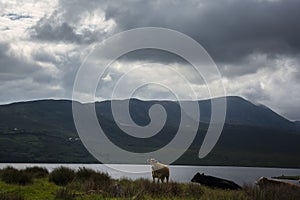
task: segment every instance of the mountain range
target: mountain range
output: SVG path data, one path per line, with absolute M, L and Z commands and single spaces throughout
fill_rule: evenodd
M 211 109 L 211 99 L 198 101 L 201 116 L 197 134 L 190 148 L 173 164 L 200 165 L 254 166 L 275 167 L 300 167 L 300 122 L 293 122 L 279 115 L 264 105 L 257 105 L 237 96 L 224 97 L 227 101 L 227 108 L 225 124 L 221 136 L 213 150 L 203 159 L 198 159 L 198 153 L 210 121 Z M 14 162 L 81 163 L 96 163 L 97 161 L 84 147 L 78 135 L 73 121 L 71 100 L 38 100 L 26 102 L 20 102 L 0 106 L 0 144 L 1 148 L 0 155 L 0 162 L 10 163 Z M 175 135 L 179 125 L 181 113 L 179 102 L 173 101 L 144 101 L 136 99 L 129 99 L 125 100 L 113 100 L 116 105 L 129 101 L 130 108 L 130 114 L 134 122 L 143 127 L 151 121 L 147 111 L 153 104 L 161 104 L 165 109 L 168 118 L 163 128 L 154 136 L 150 138 L 136 138 L 123 133 L 114 120 L 111 108 L 112 101 L 95 102 L 95 106 L 98 119 L 101 126 L 110 140 L 122 148 L 134 152 L 149 152 L 165 146 Z M 90 104 L 79 104 L 84 107 Z

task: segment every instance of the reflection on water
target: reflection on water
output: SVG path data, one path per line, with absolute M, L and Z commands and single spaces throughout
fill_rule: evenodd
M 257 179 L 263 176 L 268 177 L 278 176 L 283 175 L 300 175 L 300 169 L 271 168 L 244 167 L 231 167 L 209 166 L 170 166 L 171 176 L 171 181 L 182 182 L 189 182 L 194 175 L 194 174 L 198 172 L 227 179 L 232 180 L 241 185 L 248 183 L 249 184 L 254 184 Z M 77 169 L 80 167 L 84 167 L 93 169 L 97 171 L 107 172 L 114 178 L 119 178 L 126 177 L 132 179 L 142 178 L 140 177 L 151 179 L 151 169 L 150 165 L 138 165 L 112 164 L 108 165 L 98 164 L 41 164 L 33 163 L 35 164 L 28 163 L 24 164 L 20 163 L 16 164 L 12 163 L 1 163 L 0 168 L 3 168 L 7 166 L 12 166 L 19 169 L 25 168 L 31 166 L 37 166 L 46 167 L 50 171 L 57 167 L 61 166 L 65 166 L 73 169 Z M 292 181 L 290 182 L 297 183 L 297 181 Z

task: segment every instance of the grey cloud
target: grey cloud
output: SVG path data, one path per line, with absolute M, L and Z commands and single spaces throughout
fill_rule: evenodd
M 61 85 L 65 90 L 65 95 L 70 98 L 72 97 L 73 87 L 77 72 L 79 68 L 82 63 L 82 61 L 80 57 L 82 56 L 82 53 L 79 48 L 76 51 L 68 53 L 67 52 L 59 63 L 57 63 L 57 67 L 58 67 L 60 71 L 60 75 Z
M 0 27 L 0 30 L 3 31 L 10 30 L 8 27 Z
M 252 101 L 252 102 L 269 101 L 270 101 L 270 95 L 264 91 L 264 89 L 258 84 L 254 86 L 253 86 L 250 88 L 244 88 L 243 92 L 243 96 Z
M 25 78 L 17 80 L 2 83 L 1 82 L 0 89 L 1 94 L 6 94 L 0 96 L 0 102 L 5 103 L 20 101 L 38 99 L 53 98 L 58 97 L 62 98 L 64 94 L 64 90 L 62 89 L 53 89 L 51 84 L 42 84 L 35 82 L 33 82 L 31 78 Z
M 64 23 L 58 26 L 53 26 L 50 24 L 47 23 L 45 24 L 35 26 L 35 30 L 36 34 L 32 37 L 42 40 L 56 41 L 59 40 L 70 42 L 78 42 L 80 41 L 80 37 L 76 34 L 74 32 L 72 27 L 71 27 L 66 23 Z
M 56 62 L 56 60 L 55 56 L 46 52 L 42 50 L 40 50 L 38 51 L 33 53 L 32 56 L 35 61 L 45 62 L 47 63 L 51 63 Z
M 169 63 L 173 63 L 175 62 L 185 64 L 187 63 L 187 61 L 179 56 L 170 52 L 165 51 L 156 49 L 141 49 L 143 50 L 138 50 L 130 52 L 120 57 L 119 60 L 132 60 L 136 61 L 140 60 L 141 61 L 146 60 L 152 62 Z
M 69 52 L 61 53 L 50 53 L 45 50 L 41 50 L 33 53 L 32 56 L 34 60 L 45 63 L 50 64 L 51 64 L 55 67 L 58 72 L 58 73 L 52 76 L 46 71 L 42 71 L 34 77 L 34 79 L 40 82 L 48 83 L 51 84 L 51 83 L 58 84 L 65 89 L 65 91 L 68 95 L 66 96 L 71 97 L 72 89 L 77 70 L 80 66 L 82 61 L 80 57 L 82 54 L 81 48 L 79 48 Z
M 107 20 L 112 19 L 117 23 L 116 32 L 133 28 L 148 26 L 153 26 L 169 28 L 185 33 L 202 44 L 215 61 L 221 66 L 229 64 L 234 68 L 230 72 L 224 75 L 237 76 L 241 74 L 255 73 L 257 69 L 264 66 L 252 66 L 248 64 L 244 67 L 245 62 L 249 62 L 249 55 L 256 54 L 265 54 L 271 58 L 280 55 L 295 55 L 300 53 L 300 41 L 299 37 L 300 33 L 300 12 L 297 11 L 300 6 L 300 1 L 295 0 L 261 1 L 256 0 L 244 1 L 237 0 L 195 1 L 139 1 L 131 0 L 123 2 L 121 7 L 119 2 L 113 1 L 99 1 L 95 0 L 88 3 L 78 0 L 74 4 L 64 0 L 60 0 L 60 5 L 64 10 L 63 14 L 64 18 L 67 22 L 73 22 L 78 20 L 78 16 L 84 12 L 91 12 L 99 7 L 104 11 Z M 133 54 L 123 57 L 130 60 L 139 60 L 143 59 L 161 62 L 180 62 L 180 59 L 168 55 L 146 50 L 132 53 Z
M 24 74 L 26 74 L 34 72 L 34 71 L 39 69 L 39 67 L 38 66 L 34 64 L 32 65 L 25 62 L 23 62 L 17 58 L 12 54 L 9 54 L 9 45 L 5 43 L 0 43 L 0 74 L 6 74 L 6 76 L 11 76 L 13 80 L 15 76 L 24 76 Z
M 230 63 L 223 63 L 225 62 L 219 63 L 219 65 L 218 66 L 223 76 L 230 78 L 241 76 L 248 74 L 252 74 L 256 73 L 259 69 L 265 68 L 269 68 L 274 69 L 276 66 L 276 61 L 282 57 L 284 57 L 279 55 L 261 54 L 251 54 L 253 55 L 246 56 L 238 61 Z
M 38 64 L 29 62 L 9 52 L 10 48 L 8 44 L 0 43 L 0 80 L 0 84 L 2 85 L 0 93 L 4 94 L 8 93 L 9 87 L 13 87 L 18 83 L 25 81 L 29 83 L 27 86 L 22 84 L 17 86 L 19 91 L 23 89 L 23 92 L 26 92 L 26 88 L 30 88 L 32 84 L 33 85 L 40 85 L 44 84 L 49 86 L 57 81 L 55 77 L 51 75 L 51 73 L 39 65 Z M 17 95 L 22 95 L 22 93 L 18 93 Z M 39 89 L 42 90 L 42 88 Z
M 298 36 L 300 35 L 300 12 L 297 11 L 300 6 L 300 1 L 293 0 L 279 1 L 241 1 L 237 0 L 225 1 L 218 0 L 216 1 L 201 1 L 197 3 L 194 1 L 153 1 L 141 2 L 131 1 L 127 2 L 127 6 L 122 7 L 110 2 L 107 5 L 105 12 L 108 19 L 114 19 L 122 31 L 123 30 L 144 26 L 158 26 L 175 29 L 187 34 L 202 44 L 217 62 L 235 62 L 254 52 L 258 52 L 274 54 L 279 53 L 292 53 L 299 52 L 300 48 L 300 40 Z
M 289 106 L 291 107 L 286 107 L 283 112 L 282 114 L 284 114 L 282 115 L 289 119 L 295 119 L 299 121 L 300 121 L 299 113 L 298 109 L 299 111 L 299 107 L 297 106 Z
M 58 10 L 57 10 L 49 17 L 46 17 L 46 16 L 40 19 L 37 24 L 32 27 L 31 32 L 31 37 L 32 39 L 36 39 L 44 41 L 55 42 L 60 41 L 64 42 L 69 43 L 88 44 L 97 41 L 102 35 L 101 33 L 97 32 L 93 32 L 89 30 L 84 30 L 80 33 L 76 33 L 75 26 L 76 25 L 71 25 L 71 23 L 60 17 L 60 12 L 63 12 Z
M 7 16 L 9 19 L 15 21 L 13 20 L 18 20 L 23 19 L 34 18 L 32 16 L 28 15 L 19 15 L 14 13 L 10 13 L 3 16 Z
M 31 36 L 33 37 L 31 38 L 47 41 L 54 42 L 59 41 L 75 43 L 90 43 L 94 41 L 95 41 L 95 39 L 91 33 L 87 31 L 84 36 L 80 34 L 78 34 L 74 32 L 74 28 L 64 21 L 62 24 L 57 25 L 53 25 L 49 23 L 39 24 L 38 24 L 34 27 L 34 31 Z

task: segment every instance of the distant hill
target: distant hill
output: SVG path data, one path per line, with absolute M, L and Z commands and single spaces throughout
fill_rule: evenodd
M 227 103 L 226 124 L 243 125 L 255 126 L 267 128 L 281 129 L 285 130 L 289 129 L 291 130 L 295 129 L 296 123 L 292 122 L 276 113 L 267 107 L 263 105 L 256 105 L 240 97 L 236 96 L 228 96 L 227 99 Z M 169 114 L 170 122 L 177 123 L 180 116 L 180 111 L 178 102 L 166 101 L 143 101 L 136 99 L 131 99 L 130 103 L 132 111 L 132 115 L 136 122 L 140 123 L 145 125 L 149 123 L 148 112 L 149 107 L 154 104 L 159 104 L 163 105 Z M 201 116 L 200 121 L 204 123 L 209 123 L 211 115 L 211 100 L 203 100 L 198 102 L 200 108 Z M 105 101 L 97 104 L 98 111 L 102 110 L 106 118 L 113 119 L 111 115 L 110 109 L 111 103 L 110 101 Z
M 244 125 L 257 126 L 269 128 L 289 129 L 293 129 L 295 125 L 294 123 L 276 113 L 269 108 L 263 105 L 256 105 L 240 97 L 228 97 L 226 102 L 228 102 L 226 123 L 229 124 L 239 124 Z
M 182 157 L 174 163 L 179 164 L 208 165 L 266 166 L 277 167 L 300 167 L 300 133 L 299 122 L 292 122 L 263 105 L 256 105 L 240 97 L 227 97 L 227 105 L 226 122 L 219 141 L 211 153 L 201 161 L 197 156 L 208 126 L 210 118 L 210 100 L 199 101 L 201 119 L 197 136 L 190 148 Z M 84 147 L 81 142 L 75 128 L 72 115 L 72 102 L 68 100 L 41 100 L 37 101 L 23 102 L 0 106 L 0 144 L 1 148 L 0 155 L 0 162 L 97 162 Z M 148 109 L 154 104 L 160 104 L 165 107 L 168 117 L 164 128 L 156 135 L 149 139 L 135 138 L 125 134 L 121 131 L 114 121 L 111 110 L 111 101 L 96 102 L 96 110 L 99 122 L 112 141 L 122 148 L 136 152 L 148 152 L 162 147 L 172 140 L 177 130 L 181 114 L 178 102 L 168 101 L 142 101 L 137 99 L 123 100 L 122 101 L 129 101 L 131 116 L 136 123 L 143 126 L 149 123 Z M 116 100 L 117 105 L 121 100 Z

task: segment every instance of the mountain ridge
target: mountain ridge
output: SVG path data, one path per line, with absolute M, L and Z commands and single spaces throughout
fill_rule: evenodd
M 282 117 L 265 106 L 256 105 L 240 97 L 227 97 L 227 106 L 228 110 L 226 122 L 220 138 L 212 152 L 204 159 L 200 160 L 197 156 L 208 126 L 210 115 L 210 100 L 198 101 L 201 114 L 201 119 L 196 137 L 193 143 L 186 153 L 175 162 L 175 164 L 216 165 L 286 167 L 300 167 L 300 144 L 300 132 L 296 122 L 292 122 Z M 35 100 L 4 105 L 0 105 L 0 144 L 3 150 L 0 154 L 0 162 L 70 162 L 84 163 L 97 162 L 89 153 L 82 144 L 76 130 L 73 119 L 71 100 Z M 133 121 L 140 126 L 144 126 L 151 122 L 148 113 L 151 105 L 158 104 L 163 105 L 167 113 L 166 124 L 158 134 L 148 139 L 135 138 L 124 133 L 114 121 L 111 111 L 111 101 L 95 102 L 96 113 L 101 126 L 111 141 L 124 149 L 135 152 L 149 152 L 162 147 L 171 141 L 176 134 L 180 120 L 181 111 L 177 101 L 144 101 L 136 99 L 128 99 L 126 100 L 116 100 L 116 102 L 129 101 L 131 116 Z M 80 104 L 80 106 L 88 106 L 92 104 Z M 273 160 L 275 154 L 277 159 Z

